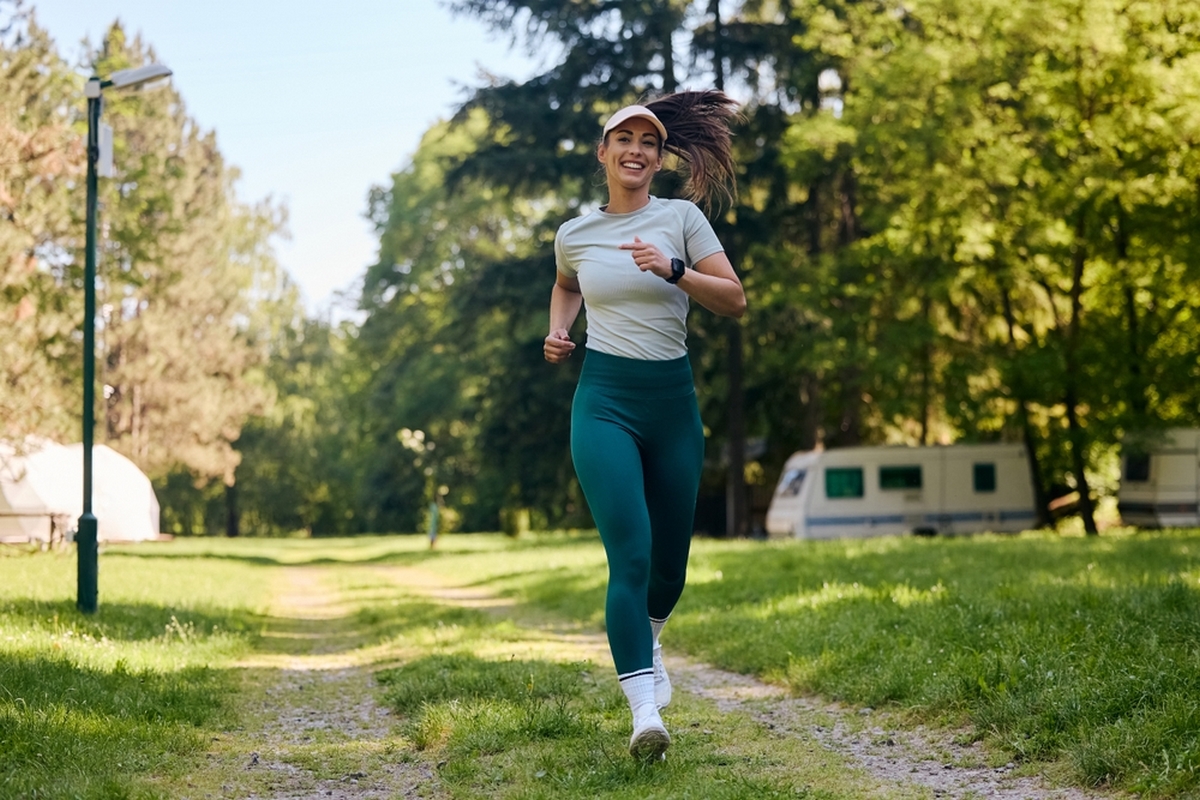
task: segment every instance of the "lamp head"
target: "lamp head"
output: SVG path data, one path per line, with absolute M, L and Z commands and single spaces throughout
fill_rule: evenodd
M 106 83 L 116 89 L 132 88 L 153 81 L 169 77 L 173 72 L 164 65 L 155 63 L 140 67 L 114 72 Z

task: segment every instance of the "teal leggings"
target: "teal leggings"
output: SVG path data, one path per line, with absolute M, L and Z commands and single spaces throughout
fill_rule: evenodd
M 618 675 L 629 674 L 652 666 L 652 637 L 649 619 L 667 619 L 683 591 L 704 451 L 704 440 L 688 357 L 667 361 L 641 361 L 587 350 L 572 408 L 571 449 L 576 472 L 607 553 L 609 576 L 605 609 L 607 634 Z

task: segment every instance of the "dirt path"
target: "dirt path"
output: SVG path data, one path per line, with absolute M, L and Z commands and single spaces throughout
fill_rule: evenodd
M 341 605 L 338 596 L 321 582 L 319 569 L 296 567 L 287 570 L 275 598 L 264 638 L 266 651 L 240 664 L 243 676 L 241 717 L 247 726 L 215 739 L 209 755 L 209 769 L 188 784 L 198 791 L 193 797 L 250 800 L 382 800 L 386 798 L 441 798 L 436 773 L 430 765 L 407 759 L 397 751 L 393 718 L 377 701 L 378 688 L 373 677 L 374 667 L 355 655 L 354 633 L 347 633 L 346 618 L 352 610 Z
M 341 605 L 338 595 L 322 584 L 320 569 L 298 567 L 287 570 L 266 631 L 267 653 L 243 664 L 246 727 L 214 741 L 208 773 L 191 784 L 198 798 L 377 800 L 383 798 L 444 798 L 433 766 L 413 759 L 409 751 L 398 748 L 393 719 L 378 703 L 373 673 L 379 664 L 365 663 L 345 622 L 351 610 Z M 1090 800 L 1114 795 L 1046 787 L 1039 777 L 1018 776 L 1012 766 L 987 767 L 981 748 L 957 744 L 952 733 L 924 729 L 908 730 L 886 726 L 883 716 L 869 710 L 857 711 L 811 698 L 795 698 L 779 687 L 668 654 L 667 665 L 677 691 L 687 691 L 715 704 L 722 711 L 744 713 L 779 736 L 810 738 L 888 786 L 906 785 L 923 787 L 935 797 L 977 800 Z M 603 634 L 578 632 L 522 616 L 511 603 L 485 590 L 448 586 L 429 573 L 410 567 L 373 567 L 371 571 L 409 592 L 444 604 L 477 608 L 499 614 L 530 632 L 522 647 L 547 650 L 612 668 Z
M 809 736 L 865 770 L 886 785 L 908 783 L 926 787 L 938 798 L 970 798 L 974 800 L 1085 800 L 1102 797 L 1113 799 L 1113 794 L 1088 793 L 1074 788 L 1049 789 L 1041 778 L 1016 775 L 1013 763 L 996 768 L 987 767 L 982 747 L 957 744 L 954 734 L 923 728 L 902 730 L 878 725 L 870 708 L 857 711 L 816 699 L 792 696 L 783 688 L 679 658 L 668 658 L 666 664 L 674 686 L 715 702 L 720 709 L 745 712 L 780 736 Z

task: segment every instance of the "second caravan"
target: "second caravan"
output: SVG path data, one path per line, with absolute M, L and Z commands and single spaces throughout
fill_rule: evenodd
M 1025 447 L 1013 444 L 966 444 L 923 447 L 885 446 L 847 448 L 798 452 L 788 458 L 766 515 L 768 535 L 816 539 L 872 536 L 907 533 L 950 534 L 988 531 L 1007 532 L 1027 529 L 1036 522 L 1034 493 Z
M 1123 472 L 1119 492 L 1119 511 L 1124 524 L 1142 527 L 1188 527 L 1200 525 L 1200 429 L 1171 429 L 1136 447 L 1126 442 L 1122 460 Z

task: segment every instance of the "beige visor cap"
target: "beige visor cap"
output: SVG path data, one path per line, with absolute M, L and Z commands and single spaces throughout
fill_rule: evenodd
M 667 140 L 667 131 L 665 127 L 653 112 L 645 106 L 639 105 L 631 105 L 620 109 L 613 114 L 606 123 L 603 129 L 604 137 L 621 123 L 632 118 L 639 117 L 645 118 L 653 124 L 659 133 L 663 142 Z

